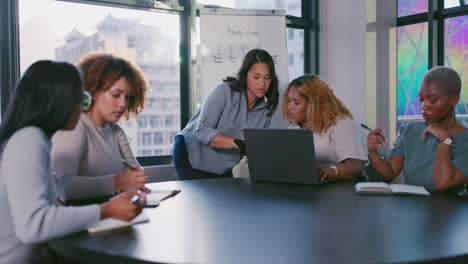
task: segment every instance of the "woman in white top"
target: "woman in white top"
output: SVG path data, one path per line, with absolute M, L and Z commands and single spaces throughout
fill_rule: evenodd
M 147 97 L 148 85 L 141 71 L 134 65 L 126 60 L 109 54 L 96 53 L 84 56 L 78 64 L 83 74 L 85 88 L 93 97 L 92 105 L 81 117 L 76 128 L 72 131 L 63 131 L 56 134 L 53 138 L 52 160 L 51 165 L 54 170 L 63 175 L 62 180 L 64 185 L 66 200 L 76 200 L 93 198 L 101 196 L 111 195 L 118 191 L 136 188 L 145 190 L 146 174 L 135 159 L 124 131 L 117 123 L 122 117 L 129 118 L 132 113 L 135 117 L 143 110 Z M 137 169 L 125 168 L 120 159 L 125 159 L 128 163 Z
M 297 128 L 305 128 L 313 130 L 315 152 L 318 166 L 318 172 L 322 179 L 330 178 L 349 179 L 360 176 L 362 167 L 367 160 L 367 155 L 362 141 L 359 135 L 358 127 L 354 124 L 352 115 L 341 100 L 336 97 L 328 84 L 315 75 L 306 75 L 297 78 L 289 84 L 284 96 L 282 108 L 283 118 L 287 118 L 290 123 L 290 127 Z
M 96 224 L 98 220 L 110 217 L 128 221 L 135 217 L 141 210 L 145 203 L 144 193 L 139 204 L 129 203 L 131 197 L 137 193 L 136 191 L 127 192 L 101 205 L 74 206 L 62 206 L 58 199 L 60 190 L 55 175 L 49 167 L 51 143 L 50 139 L 58 129 L 72 130 L 77 123 L 82 110 L 83 90 L 79 72 L 73 65 L 63 62 L 40 61 L 31 65 L 21 79 L 8 106 L 0 127 L 0 210 L 0 263 L 49 263 L 53 261 L 44 243 L 47 240 L 84 230 L 89 227 Z

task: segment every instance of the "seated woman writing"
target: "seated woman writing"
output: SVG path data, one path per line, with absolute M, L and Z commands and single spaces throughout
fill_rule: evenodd
M 367 155 L 364 147 L 359 135 L 359 129 L 354 123 L 352 115 L 341 100 L 336 97 L 328 84 L 315 75 L 306 75 L 297 78 L 290 83 L 285 93 L 283 101 L 282 110 L 283 118 L 287 118 L 290 123 L 290 128 L 304 128 L 313 130 L 314 141 L 317 163 L 319 167 L 319 174 L 322 180 L 329 178 L 349 179 L 360 176 L 363 164 L 367 161 Z
M 77 64 L 83 75 L 84 89 L 90 93 L 92 97 L 90 108 L 85 111 L 74 130 L 57 132 L 52 139 L 51 165 L 53 169 L 62 175 L 61 179 L 64 185 L 66 200 L 80 200 L 112 195 L 116 192 L 133 189 L 140 189 L 148 191 L 144 186 L 147 180 L 145 171 L 139 165 L 132 151 L 127 137 L 124 131 L 118 124 L 122 117 L 127 119 L 132 115 L 137 117 L 143 110 L 149 88 L 142 72 L 136 65 L 124 59 L 110 54 L 100 53 L 86 54 Z M 136 169 L 125 168 L 122 159 L 126 161 Z
M 88 105 L 84 104 L 87 93 L 83 94 L 82 82 L 78 69 L 66 62 L 38 61 L 28 68 L 19 82 L 9 103 L 0 128 L 0 206 L 1 210 L 0 219 L 0 263 L 55 263 L 45 241 L 80 231 L 96 225 L 99 219 L 113 218 L 125 221 L 129 221 L 139 214 L 147 201 L 143 192 L 139 203 L 130 203 L 132 197 L 137 194 L 136 190 L 126 192 L 105 203 L 82 206 L 62 206 L 59 201 L 60 187 L 55 174 L 50 167 L 51 137 L 59 130 L 73 130 L 77 124 L 82 110 Z
M 456 192 L 462 191 L 463 184 L 468 183 L 468 130 L 455 120 L 455 105 L 460 101 L 461 81 L 459 75 L 453 69 L 446 67 L 435 67 L 425 74 L 419 88 L 420 108 L 425 121 L 412 123 L 402 126 L 399 131 L 393 147 L 390 152 L 389 156 L 386 160 L 382 160 L 377 152 L 377 148 L 381 147 L 386 142 L 381 135 L 385 132 L 380 127 L 369 132 L 367 139 L 368 150 L 370 159 L 376 171 L 388 182 L 396 178 L 403 169 L 406 184 L 420 185 L 430 190 L 437 190 L 441 191 L 451 189 Z

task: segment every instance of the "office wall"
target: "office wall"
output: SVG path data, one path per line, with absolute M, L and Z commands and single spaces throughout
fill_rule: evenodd
M 380 126 L 385 129 L 391 141 L 394 139 L 396 127 L 396 56 L 397 52 L 396 37 L 396 12 L 397 0 L 355 0 L 351 1 L 333 0 L 321 1 L 320 12 L 321 19 L 320 26 L 320 74 L 331 86 L 352 112 L 357 122 L 368 123 L 371 127 Z M 389 143 L 384 150 L 388 152 Z
M 362 122 L 366 121 L 366 15 L 366 0 L 360 0 L 346 1 L 338 0 L 320 1 L 320 20 L 320 74 L 330 85 L 334 89 L 335 93 L 350 109 L 358 122 Z

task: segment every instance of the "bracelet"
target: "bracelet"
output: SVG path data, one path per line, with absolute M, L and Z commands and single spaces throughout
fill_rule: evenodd
M 339 173 L 339 171 L 337 167 L 338 166 L 332 165 L 329 167 L 334 170 L 335 173 L 333 177 L 331 178 L 337 178 Z

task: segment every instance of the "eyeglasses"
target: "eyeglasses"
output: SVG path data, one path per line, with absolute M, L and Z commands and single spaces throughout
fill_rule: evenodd
M 83 93 L 83 97 L 81 106 L 83 110 L 84 111 L 88 111 L 90 108 L 92 104 L 92 97 L 91 95 L 88 91 L 84 91 Z

